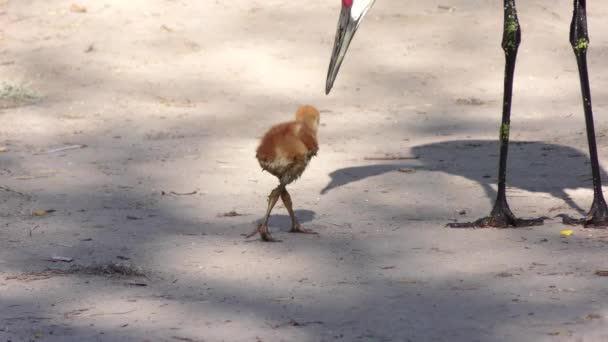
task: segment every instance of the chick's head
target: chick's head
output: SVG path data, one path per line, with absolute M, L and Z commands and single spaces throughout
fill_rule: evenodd
M 302 105 L 296 113 L 296 120 L 302 122 L 316 132 L 320 122 L 320 114 L 318 110 L 314 106 L 308 105 Z

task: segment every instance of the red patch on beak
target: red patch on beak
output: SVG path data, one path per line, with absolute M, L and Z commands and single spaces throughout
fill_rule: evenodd
M 343 6 L 348 8 L 352 7 L 353 3 L 353 0 L 342 0 L 342 2 Z

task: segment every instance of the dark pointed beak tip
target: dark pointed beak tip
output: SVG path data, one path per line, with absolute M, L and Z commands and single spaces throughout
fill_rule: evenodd
M 334 83 L 330 75 L 328 75 L 328 77 L 326 81 L 325 91 L 325 95 L 329 95 L 333 87 L 333 83 Z
M 334 42 L 329 66 L 327 74 L 325 91 L 327 96 L 329 95 L 339 72 L 342 63 L 351 41 L 358 27 L 358 20 L 355 20 L 351 17 L 349 8 L 343 6 L 339 18 Z

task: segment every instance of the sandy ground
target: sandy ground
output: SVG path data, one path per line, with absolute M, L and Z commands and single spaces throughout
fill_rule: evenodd
M 444 223 L 473 220 L 488 213 L 495 193 L 498 133 L 504 59 L 500 47 L 502 16 L 499 0 L 378 1 L 357 35 L 330 97 L 322 94 L 340 1 L 285 1 L 81 0 L 73 8 L 71 1 L 42 0 L 0 1 L 0 74 L 23 97 L 0 111 L 0 243 L 0 341 L 608 341 L 608 279 L 593 272 L 607 268 L 608 232 L 575 228 L 572 237 L 559 238 L 563 226 L 556 219 L 533 229 L 448 230 Z M 508 192 L 512 209 L 521 217 L 579 215 L 591 206 L 590 174 L 576 65 L 568 41 L 571 1 L 528 1 L 520 2 L 520 19 L 524 33 L 516 75 Z M 265 198 L 277 181 L 261 171 L 253 155 L 258 139 L 272 123 L 290 119 L 298 104 L 311 103 L 322 109 L 321 150 L 301 179 L 290 187 L 300 221 L 321 233 L 319 237 L 288 234 L 289 218 L 281 205 L 271 217 L 271 230 L 284 242 L 269 244 L 240 236 L 252 230 L 265 209 Z M 591 81 L 602 165 L 608 163 L 608 20 L 608 6 L 597 0 L 589 3 Z M 388 155 L 416 158 L 390 161 L 366 160 Z M 49 262 L 54 256 L 73 258 L 72 262 Z

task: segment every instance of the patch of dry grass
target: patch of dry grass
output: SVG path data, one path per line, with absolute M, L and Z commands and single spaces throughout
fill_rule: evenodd
M 106 264 L 97 264 L 87 266 L 79 265 L 74 265 L 66 269 L 49 269 L 39 272 L 30 272 L 5 276 L 4 280 L 15 280 L 25 282 L 37 281 L 59 276 L 75 275 L 96 276 L 110 278 L 147 277 L 143 269 L 130 264 L 114 263 L 110 263 Z
M 41 96 L 37 93 L 29 88 L 28 84 L 11 84 L 3 81 L 0 85 L 0 109 L 13 108 L 32 104 L 36 102 L 41 99 Z

